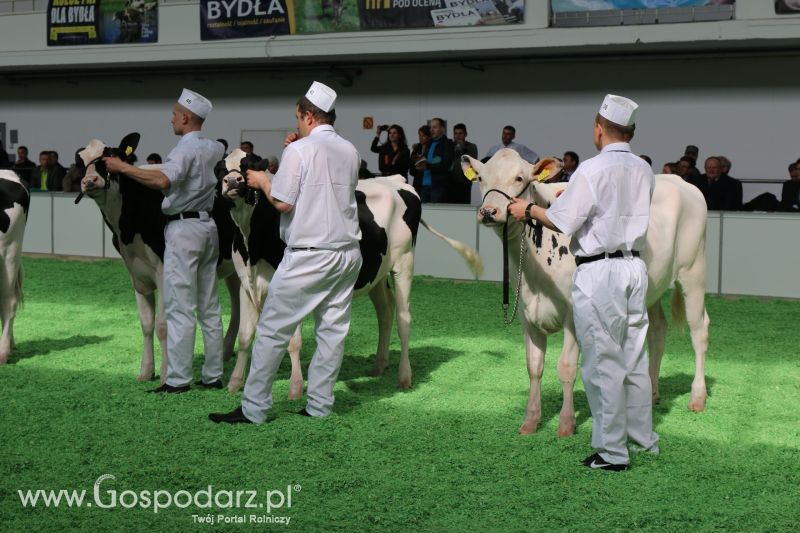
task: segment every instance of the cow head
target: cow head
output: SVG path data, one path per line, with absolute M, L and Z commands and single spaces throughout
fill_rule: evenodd
M 260 192 L 248 186 L 245 179 L 246 172 L 250 169 L 267 171 L 268 161 L 264 160 L 260 161 L 256 161 L 241 149 L 237 148 L 230 153 L 224 160 L 225 165 L 225 169 L 219 171 L 217 178 L 222 181 L 221 188 L 222 196 L 235 201 L 244 201 L 249 204 L 253 204 L 257 202 L 259 193 Z
M 76 165 L 81 176 L 81 194 L 76 200 L 76 204 L 83 194 L 95 195 L 99 191 L 108 190 L 112 181 L 116 180 L 118 176 L 110 175 L 107 170 L 102 160 L 103 157 L 115 156 L 128 161 L 138 145 L 140 137 L 139 133 L 132 133 L 124 137 L 117 148 L 109 147 L 99 140 L 94 139 L 89 142 L 86 147 L 77 151 L 75 161 Z
M 509 149 L 500 149 L 487 163 L 482 163 L 467 155 L 462 156 L 461 163 L 464 174 L 467 178 L 478 181 L 483 200 L 478 212 L 478 218 L 481 223 L 489 226 L 504 224 L 507 219 L 507 207 L 513 197 L 531 198 L 534 192 L 532 185 L 556 175 L 562 168 L 561 162 L 557 158 L 547 157 L 532 165 L 523 159 L 516 151 Z

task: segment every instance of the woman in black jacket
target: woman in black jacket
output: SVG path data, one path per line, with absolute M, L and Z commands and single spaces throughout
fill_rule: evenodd
M 388 176 L 398 174 L 407 179 L 410 160 L 409 150 L 407 144 L 403 128 L 399 125 L 393 124 L 388 129 L 388 139 L 386 143 L 379 146 L 380 132 L 387 129 L 387 126 L 378 126 L 375 137 L 371 146 L 371 151 L 375 153 L 379 154 L 379 169 L 382 176 Z

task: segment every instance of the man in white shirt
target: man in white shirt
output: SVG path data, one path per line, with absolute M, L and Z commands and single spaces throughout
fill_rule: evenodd
M 646 336 L 649 323 L 645 301 L 648 285 L 647 268 L 639 253 L 645 248 L 651 197 L 655 186 L 652 170 L 646 162 L 631 152 L 629 142 L 634 135 L 636 103 L 622 96 L 607 95 L 596 118 L 593 134 L 595 146 L 601 153 L 577 167 L 564 191 L 547 210 L 515 198 L 508 210 L 517 220 L 538 220 L 550 228 L 573 236 L 570 247 L 578 265 L 574 275 L 572 294 L 575 329 L 582 355 L 582 377 L 593 419 L 592 446 L 597 452 L 583 460 L 582 465 L 595 469 L 618 471 L 628 469 L 629 463 L 628 439 L 652 453 L 658 453 L 658 435 L 652 431 L 652 401 L 646 349 Z
M 211 413 L 208 418 L 217 423 L 264 423 L 272 406 L 272 384 L 295 328 L 309 314 L 314 314 L 317 346 L 308 370 L 308 404 L 299 414 L 317 417 L 329 415 L 334 402 L 333 388 L 342 362 L 345 338 L 349 330 L 353 290 L 362 262 L 359 246 L 360 237 L 355 192 L 361 158 L 353 145 L 334 131 L 336 93 L 324 84 L 314 82 L 308 92 L 296 104 L 298 132 L 288 135 L 278 172 L 270 179 L 265 172 L 248 171 L 247 179 L 249 186 L 260 189 L 281 214 L 280 233 L 287 246 L 285 254 L 272 280 L 257 329 L 249 374 L 245 385 L 241 406 L 228 413 Z
M 221 389 L 223 368 L 222 324 L 217 289 L 216 269 L 219 252 L 217 227 L 211 215 L 216 189 L 215 164 L 224 154 L 222 143 L 202 137 L 200 129 L 213 107 L 209 100 L 197 93 L 185 88 L 172 111 L 173 132 L 182 137 L 159 169 L 143 169 L 123 162 L 117 158 L 104 158 L 108 172 L 123 174 L 151 188 L 161 190 L 165 196 L 161 207 L 168 220 L 165 232 L 164 271 L 164 307 L 167 325 L 167 375 L 165 384 L 151 391 L 158 393 L 181 393 L 190 390 L 196 326 L 198 320 L 203 334 L 205 357 L 201 380 L 196 384 L 203 388 Z
M 532 150 L 526 146 L 518 143 L 513 142 L 516 132 L 514 126 L 506 125 L 501 132 L 501 143 L 494 146 L 489 150 L 483 160 L 484 162 L 491 158 L 495 153 L 501 149 L 506 148 L 515 150 L 523 159 L 532 164 L 536 163 L 539 159 L 539 156 Z

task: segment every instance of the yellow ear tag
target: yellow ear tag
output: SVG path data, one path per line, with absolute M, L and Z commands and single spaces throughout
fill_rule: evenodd
M 544 182 L 550 175 L 550 174 L 549 170 L 545 169 L 538 175 L 537 176 L 537 180 L 540 182 Z
M 133 151 L 133 147 L 129 146 L 127 146 L 125 152 L 126 156 L 130 156 Z
M 477 175 L 476 171 L 471 167 L 464 172 L 465 177 L 471 181 L 473 181 L 476 179 Z

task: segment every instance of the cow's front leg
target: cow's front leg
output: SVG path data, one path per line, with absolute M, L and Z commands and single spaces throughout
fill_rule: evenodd
M 223 361 L 227 362 L 233 357 L 235 344 L 238 334 L 240 323 L 240 289 L 241 283 L 237 274 L 235 272 L 225 278 L 224 281 L 230 297 L 231 307 L 231 315 L 223 344 Z
M 378 345 L 373 362 L 373 366 L 369 373 L 370 376 L 379 376 L 383 374 L 388 365 L 388 359 L 390 339 L 392 326 L 393 310 L 390 295 L 390 291 L 386 284 L 386 280 L 381 280 L 369 291 L 369 295 L 376 313 L 378 325 Z
M 239 391 L 243 386 L 251 347 L 257 324 L 259 317 L 258 311 L 250 298 L 246 292 L 244 285 L 240 285 L 240 322 L 238 330 L 238 352 L 235 366 L 228 383 L 228 390 L 232 395 Z
M 397 328 L 401 346 L 401 350 L 398 374 L 398 387 L 403 388 L 410 388 L 412 383 L 412 372 L 410 363 L 409 346 L 412 318 L 410 308 L 410 293 L 413 277 L 413 264 L 414 260 L 413 249 L 400 258 L 395 265 L 397 271 L 394 276 L 395 284 L 394 298 L 397 316 Z M 391 298 L 391 291 L 387 288 L 387 295 Z M 391 333 L 391 325 L 388 325 L 389 333 Z
M 13 332 L 13 326 L 14 316 L 17 304 L 17 298 L 15 293 L 6 298 L 0 303 L 0 319 L 2 322 L 2 334 L 0 337 L 0 365 L 6 364 L 10 355 L 14 347 Z M 14 284 L 7 285 L 13 289 Z
M 140 370 L 137 380 L 142 381 L 148 381 L 154 379 L 154 353 L 153 336 L 155 327 L 156 313 L 155 305 L 156 301 L 156 297 L 154 293 L 145 294 L 135 291 L 135 293 L 143 337 L 143 352 L 140 365 Z
M 302 321 L 297 327 L 289 343 L 288 350 L 291 362 L 291 371 L 288 400 L 296 400 L 302 398 L 304 389 L 304 382 L 300 360 L 300 353 L 302 346 Z
M 574 404 L 573 398 L 574 394 L 574 385 L 576 378 L 578 361 L 579 349 L 574 330 L 574 326 L 570 320 L 565 324 L 564 331 L 564 338 L 563 349 L 558 364 L 558 370 L 559 378 L 562 384 L 563 396 L 563 401 L 559 419 L 558 436 L 563 437 L 570 436 L 574 434 L 576 424 Z
M 541 379 L 543 372 L 544 358 L 547 342 L 546 335 L 529 323 L 523 314 L 522 318 L 527 364 L 530 381 L 530 391 L 524 420 L 519 429 L 519 434 L 525 435 L 535 433 L 541 420 Z

